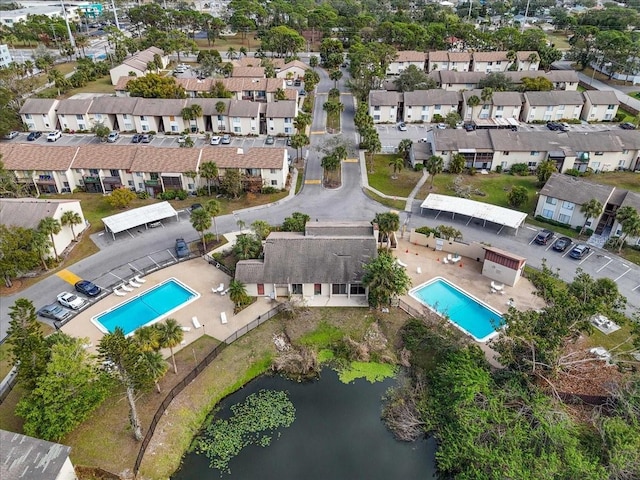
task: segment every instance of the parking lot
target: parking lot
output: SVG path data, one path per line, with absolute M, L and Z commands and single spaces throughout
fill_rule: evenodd
M 99 139 L 93 134 L 62 134 L 62 136 L 57 142 L 47 142 L 45 131 L 39 139 L 28 143 L 27 138 L 28 133 L 20 133 L 20 135 L 12 140 L 8 140 L 5 142 L 16 142 L 34 144 L 46 144 L 52 146 L 76 146 L 101 143 Z M 256 137 L 231 137 L 231 143 L 223 146 L 229 146 L 245 148 L 260 147 L 276 147 L 281 148 L 286 147 L 287 137 L 274 137 L 274 142 L 271 146 L 266 144 L 267 135 L 263 135 Z M 150 143 L 139 143 L 140 146 L 173 147 L 179 147 L 178 139 L 180 135 L 167 135 L 161 134 L 155 135 Z M 121 135 L 114 143 L 104 143 L 107 145 L 137 145 L 132 143 L 132 134 Z M 197 134 L 190 136 L 194 142 L 194 147 L 201 147 L 209 145 L 203 135 Z M 211 148 L 216 148 L 216 146 L 211 146 Z

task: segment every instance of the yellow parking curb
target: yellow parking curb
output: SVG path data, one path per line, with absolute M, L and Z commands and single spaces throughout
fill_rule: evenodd
M 311 131 L 310 134 L 313 135 L 325 134 L 327 132 L 323 131 Z
M 315 180 L 311 179 L 309 180 L 305 180 L 304 184 L 320 184 L 321 182 L 321 180 Z
M 70 284 L 73 285 L 79 281 L 83 279 L 72 272 L 66 269 L 59 271 L 56 275 Z
M 345 163 L 358 163 L 359 161 L 359 159 L 353 158 L 349 158 L 344 160 Z

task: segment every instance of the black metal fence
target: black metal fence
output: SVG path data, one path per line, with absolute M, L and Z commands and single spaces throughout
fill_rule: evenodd
M 281 311 L 284 306 L 279 304 L 264 314 L 260 315 L 254 320 L 245 326 L 237 330 L 210 351 L 205 357 L 188 375 L 172 388 L 158 408 L 149 426 L 146 434 L 142 442 L 134 467 L 134 475 L 137 477 L 138 472 L 147 448 L 154 434 L 157 425 L 174 398 L 182 392 L 199 374 L 203 372 L 208 365 L 213 362 L 222 351 L 229 345 L 245 334 L 261 325 Z
M 424 312 L 420 311 L 417 309 L 411 306 L 403 300 L 402 299 L 398 299 L 398 308 L 402 309 L 404 311 L 409 315 L 415 318 L 421 318 L 424 316 Z

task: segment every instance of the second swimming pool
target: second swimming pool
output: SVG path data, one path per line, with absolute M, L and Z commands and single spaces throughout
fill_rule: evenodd
M 122 328 L 126 336 L 143 326 L 150 325 L 158 321 L 176 311 L 200 297 L 201 295 L 174 278 L 170 278 L 151 288 L 96 316 L 92 317 L 91 321 L 104 333 L 112 333 L 116 327 Z
M 487 305 L 473 297 L 469 294 L 442 278 L 438 277 L 411 290 L 410 295 L 432 310 L 445 317 L 456 326 L 479 342 L 485 342 L 496 335 L 496 330 L 504 323 L 501 314 Z

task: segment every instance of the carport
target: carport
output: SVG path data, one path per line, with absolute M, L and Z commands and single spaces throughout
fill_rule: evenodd
M 457 214 L 469 217 L 466 226 L 474 219 L 478 219 L 483 221 L 483 228 L 488 222 L 500 225 L 499 234 L 505 226 L 514 229 L 517 235 L 518 228 L 522 225 L 526 218 L 527 214 L 517 211 L 485 203 L 458 197 L 436 194 L 429 194 L 421 205 L 421 214 L 426 209 L 437 211 L 436 220 L 442 211 L 452 213 L 452 220 Z
M 144 225 L 149 229 L 149 225 L 167 218 L 175 216 L 178 221 L 178 214 L 174 208 L 166 201 L 154 204 L 134 209 L 114 215 L 103 218 L 106 232 L 111 232 L 115 241 L 115 234 Z

